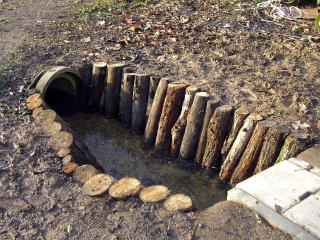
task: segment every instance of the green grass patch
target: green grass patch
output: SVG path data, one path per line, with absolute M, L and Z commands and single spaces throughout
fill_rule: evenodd
M 0 16 L 0 23 L 3 22 L 7 21 L 6 20 L 5 18 L 1 18 Z

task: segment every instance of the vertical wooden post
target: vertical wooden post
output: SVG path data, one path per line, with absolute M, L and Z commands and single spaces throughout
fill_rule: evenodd
M 166 152 L 170 151 L 171 141 L 171 130 L 179 115 L 181 111 L 183 101 L 187 85 L 183 83 L 170 83 L 168 86 L 167 92 L 159 122 L 159 125 L 156 138 L 155 145 L 155 150 L 159 152 Z
M 106 76 L 107 68 L 107 63 L 103 62 L 98 62 L 93 64 L 92 76 L 89 88 L 88 105 L 88 106 L 96 108 L 99 103 L 104 86 L 104 81 Z
M 180 115 L 178 119 L 171 130 L 172 139 L 171 144 L 171 153 L 176 154 L 178 154 L 182 140 L 187 122 L 187 117 L 192 104 L 194 99 L 195 94 L 200 91 L 200 88 L 199 88 L 195 86 L 190 86 L 186 88 L 186 92 L 184 98 L 183 104 L 182 105 L 182 109 Z
M 216 168 L 220 168 L 221 150 L 223 143 L 228 132 L 228 128 L 233 108 L 228 105 L 224 105 L 217 108 L 216 109 L 209 123 L 207 131 L 207 141 L 204 155 L 203 157 L 202 166 L 208 168 L 212 167 Z
M 270 127 L 276 123 L 266 120 L 264 121 L 258 122 L 253 132 L 249 142 L 239 162 L 239 163 L 234 171 L 232 176 L 230 182 L 233 186 L 242 181 L 246 179 L 252 175 L 257 163 L 258 159 L 264 139 L 267 132 Z
M 132 99 L 132 106 L 131 123 L 131 127 L 134 132 L 138 134 L 143 134 L 144 132 L 146 121 L 146 113 L 148 97 L 150 79 L 150 75 L 146 74 L 136 74 L 135 76 L 134 83 Z
M 219 176 L 221 180 L 228 180 L 232 177 L 233 172 L 237 165 L 239 160 L 247 145 L 250 139 L 252 133 L 257 122 L 262 120 L 263 119 L 261 115 L 255 114 L 250 114 L 245 120 L 242 127 L 241 128 L 238 133 L 226 158 L 221 167 L 221 172 L 220 170 Z
M 305 149 L 307 145 L 308 139 L 308 135 L 302 135 L 292 134 L 287 137 L 283 146 L 282 147 L 278 157 L 277 158 L 276 163 L 278 163 L 284 160 L 290 159 L 290 158 L 294 157 Z
M 187 122 L 185 131 L 183 137 L 180 150 L 180 157 L 184 159 L 191 159 L 195 156 L 196 148 L 202 128 L 206 105 L 209 98 L 209 94 L 205 92 L 198 92 L 195 96 L 192 106 L 189 113 L 187 117 Z
M 152 75 L 150 78 L 149 92 L 148 95 L 148 101 L 146 113 L 146 117 L 148 120 L 149 115 L 152 105 L 155 95 L 157 88 L 161 78 L 157 76 Z
M 283 145 L 285 137 L 289 135 L 290 134 L 290 130 L 286 127 L 281 125 L 274 125 L 276 126 L 271 126 L 266 135 L 261 151 L 258 161 L 257 165 L 254 172 L 256 174 L 268 168 L 274 164 L 276 160 Z
M 122 125 L 123 126 L 127 128 L 130 127 L 131 120 L 132 106 L 132 101 L 133 89 L 134 85 L 135 73 L 124 73 L 123 78 L 121 85 L 120 97 L 119 114 L 120 121 Z
M 155 95 L 149 114 L 149 115 L 146 126 L 144 136 L 144 147 L 148 149 L 153 148 L 157 133 L 158 129 L 158 125 L 164 102 L 167 90 L 167 86 L 172 81 L 166 78 L 162 78 L 160 81 L 157 89 Z
M 234 114 L 232 126 L 228 137 L 226 139 L 222 148 L 221 152 L 223 160 L 226 158 L 231 148 L 233 143 L 237 136 L 239 131 L 242 126 L 244 121 L 247 117 L 249 115 L 249 111 L 247 109 L 241 108 L 237 108 L 239 109 L 236 109 Z
M 106 80 L 105 97 L 105 114 L 107 118 L 114 118 L 118 115 L 120 94 L 121 85 L 123 70 L 126 65 L 124 64 L 111 64 L 106 67 L 108 67 L 108 71 Z

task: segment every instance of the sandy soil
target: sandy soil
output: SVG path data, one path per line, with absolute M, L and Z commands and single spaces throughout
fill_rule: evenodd
M 247 106 L 250 110 L 260 112 L 267 117 L 292 127 L 293 131 L 308 133 L 316 140 L 320 130 L 316 127 L 319 117 L 319 39 L 311 24 L 284 22 L 282 26 L 261 22 L 255 15 L 251 1 L 233 2 L 227 5 L 224 1 L 178 2 L 159 2 L 137 8 L 117 7 L 97 7 L 89 1 L 56 1 L 30 0 L 22 3 L 18 1 L 1 1 L 0 17 L 7 19 L 0 23 L 0 149 L 0 216 L 0 239 L 286 239 L 291 239 L 287 235 L 273 228 L 249 210 L 238 204 L 230 202 L 222 202 L 204 212 L 183 214 L 165 212 L 160 205 L 143 204 L 135 199 L 116 201 L 106 197 L 94 198 L 83 196 L 80 187 L 71 182 L 70 178 L 61 173 L 59 161 L 45 145 L 45 139 L 29 119 L 29 114 L 25 109 L 24 99 L 27 94 L 26 87 L 32 75 L 41 69 L 59 64 L 86 67 L 93 61 L 104 60 L 109 62 L 126 61 L 137 67 L 138 71 L 154 73 L 198 84 L 226 103 Z

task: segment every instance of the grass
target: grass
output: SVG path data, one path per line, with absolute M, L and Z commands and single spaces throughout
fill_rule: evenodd
M 0 23 L 3 22 L 7 21 L 6 20 L 5 18 L 1 18 L 0 16 Z

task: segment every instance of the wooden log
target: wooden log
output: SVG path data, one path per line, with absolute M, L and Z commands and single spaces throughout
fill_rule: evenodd
M 150 79 L 150 75 L 144 74 L 137 74 L 135 75 L 134 84 L 132 98 L 132 104 L 131 123 L 131 127 L 133 131 L 137 134 L 143 134 L 144 132 L 146 121 L 146 112 L 148 100 L 148 96 Z
M 114 180 L 112 176 L 105 174 L 99 174 L 92 177 L 87 181 L 85 183 L 82 188 L 82 192 L 86 195 L 91 196 L 98 196 L 103 194 L 106 193 L 113 182 Z
M 125 177 L 113 183 L 109 189 L 108 192 L 110 196 L 110 197 L 114 198 L 121 199 L 138 194 L 138 193 L 142 187 L 141 183 L 138 179 L 134 178 Z
M 123 64 L 119 63 L 120 64 L 111 64 L 107 66 L 108 70 L 106 81 L 105 96 L 105 114 L 107 118 L 114 118 L 118 115 L 119 107 L 120 93 L 123 70 L 126 65 L 127 64 Z
M 141 191 L 139 195 L 139 198 L 144 202 L 157 202 L 161 201 L 165 199 L 169 196 L 170 192 L 170 191 L 166 186 L 160 185 L 153 185 L 155 186 L 150 186 L 143 189 Z
M 234 113 L 233 121 L 231 129 L 229 135 L 226 139 L 222 148 L 221 152 L 223 161 L 227 156 L 233 144 L 233 143 L 237 136 L 239 131 L 242 126 L 244 121 L 247 117 L 249 115 L 249 111 L 246 109 L 242 108 L 238 108 Z
M 73 179 L 77 182 L 82 184 L 86 183 L 89 179 L 99 174 L 100 173 L 94 166 L 87 164 L 86 165 L 82 165 L 75 170 L 73 175 Z
M 38 99 L 32 100 L 32 101 L 28 103 L 27 108 L 29 110 L 33 110 L 40 107 L 43 103 L 43 100 L 40 98 L 36 98 Z
M 157 76 L 153 75 L 150 78 L 149 92 L 148 95 L 148 101 L 146 113 L 146 119 L 148 119 L 149 115 L 152 105 L 155 95 L 157 88 L 159 84 L 161 78 Z
M 258 122 L 253 132 L 249 142 L 237 166 L 232 175 L 230 182 L 233 186 L 242 181 L 246 179 L 252 175 L 256 166 L 262 146 L 265 136 L 268 130 L 271 126 L 275 124 L 273 121 L 263 120 L 265 121 Z
M 35 93 L 31 95 L 26 99 L 27 104 L 28 103 L 29 103 L 33 101 L 34 100 L 39 99 L 41 95 L 39 93 Z
M 192 205 L 192 199 L 189 197 L 183 194 L 176 194 L 171 196 L 164 201 L 164 208 L 169 211 L 185 211 L 191 209 Z
M 237 165 L 249 141 L 253 131 L 257 122 L 262 120 L 263 119 L 261 115 L 255 114 L 250 114 L 245 120 L 243 124 L 243 125 L 239 131 L 235 140 L 226 158 L 221 167 L 221 170 L 219 174 L 219 178 L 222 180 L 228 180 L 232 177 L 233 172 Z
M 268 168 L 274 164 L 280 152 L 281 148 L 283 145 L 285 138 L 290 134 L 290 130 L 286 127 L 282 125 L 274 125 L 276 126 L 271 126 L 267 133 L 265 138 L 263 144 L 257 165 L 254 172 L 256 174 Z
M 132 99 L 134 83 L 136 73 L 124 73 L 123 78 L 121 85 L 120 99 L 119 116 L 122 126 L 127 128 L 130 127 L 131 122 L 132 106 Z
M 207 131 L 207 141 L 205 151 L 203 157 L 202 166 L 208 168 L 212 167 L 219 169 L 221 165 L 220 161 L 221 157 L 221 149 L 226 136 L 228 132 L 228 127 L 233 108 L 228 105 L 224 105 L 217 108 L 216 109 L 209 123 Z
M 100 98 L 104 88 L 104 82 L 106 77 L 107 69 L 107 63 L 105 62 L 98 62 L 93 64 L 92 76 L 91 81 L 89 87 L 88 106 L 92 108 L 96 108 L 98 106 Z
M 293 157 L 294 157 L 305 149 L 307 145 L 308 141 L 308 135 L 306 135 L 290 134 L 286 139 L 283 146 L 282 147 L 276 161 L 276 163 L 278 163 L 284 160 L 287 160 Z
M 216 99 L 214 99 L 208 101 L 206 107 L 205 115 L 201 132 L 197 148 L 195 159 L 197 162 L 201 164 L 205 150 L 207 139 L 207 131 L 209 123 L 210 120 L 215 110 L 218 106 L 220 101 Z
M 171 142 L 171 153 L 175 155 L 179 153 L 179 151 L 187 123 L 187 118 L 188 114 L 193 102 L 196 93 L 200 91 L 200 90 L 201 89 L 196 86 L 190 86 L 186 88 L 186 92 L 184 98 L 180 115 L 178 119 L 171 130 L 172 139 Z
M 171 147 L 171 130 L 173 126 L 177 120 L 181 111 L 183 101 L 187 85 L 183 83 L 169 83 L 168 87 L 161 115 L 159 120 L 159 124 L 155 144 L 155 150 L 159 152 L 169 152 Z
M 51 136 L 59 132 L 60 130 L 61 132 L 62 127 L 60 123 L 55 121 L 52 122 L 44 125 L 42 125 L 42 128 L 46 136 Z
M 168 84 L 172 81 L 166 78 L 164 78 L 160 80 L 160 81 L 157 89 L 155 95 L 149 114 L 149 115 L 146 126 L 144 136 L 144 147 L 148 149 L 153 148 L 157 133 L 159 120 L 162 112 L 163 105 L 165 98 Z
M 184 133 L 181 145 L 180 152 L 179 156 L 184 159 L 193 159 L 195 155 L 197 145 L 201 131 L 204 118 L 206 105 L 209 98 L 209 94 L 205 92 L 198 92 L 195 96 L 190 112 L 187 117 L 187 123 L 185 133 Z

